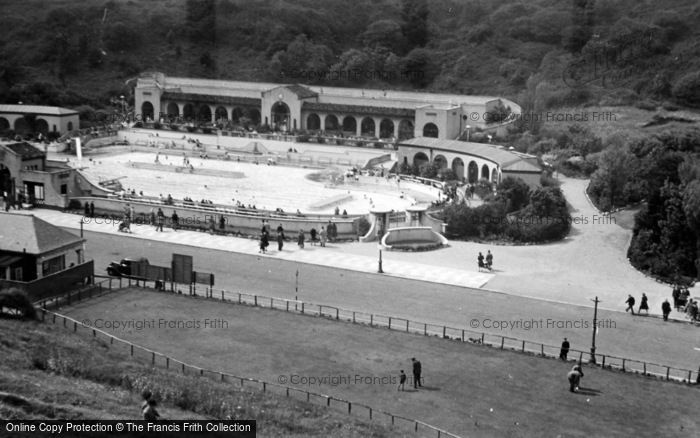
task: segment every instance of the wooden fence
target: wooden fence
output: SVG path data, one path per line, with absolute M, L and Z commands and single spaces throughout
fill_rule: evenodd
M 194 285 L 186 285 L 183 293 L 195 296 L 243 305 L 249 305 L 348 322 L 427 336 L 434 336 L 466 343 L 470 343 L 523 353 L 541 357 L 559 358 L 560 346 L 550 345 L 502 335 L 416 321 L 404 318 L 343 309 L 338 307 L 289 299 L 271 297 L 240 292 L 233 292 Z M 599 353 L 595 353 L 595 363 L 591 362 L 592 356 L 589 351 L 570 349 L 569 354 L 573 359 L 606 369 L 632 373 L 690 384 L 700 384 L 700 368 L 696 371 L 646 361 Z M 81 299 L 89 298 L 106 290 L 125 287 L 148 287 L 146 281 L 122 278 L 99 277 L 104 279 L 95 285 L 96 290 L 80 291 L 40 302 L 41 307 L 45 309 L 51 306 L 60 306 Z
M 265 393 L 270 392 L 335 408 L 360 417 L 375 421 L 382 421 L 393 426 L 407 427 L 424 436 L 433 435 L 439 438 L 444 437 L 460 438 L 459 436 L 421 421 L 373 408 L 364 404 L 271 382 L 208 369 L 192 365 L 164 354 L 127 341 L 112 335 L 104 331 L 89 326 L 70 317 L 53 312 L 43 308 L 41 314 L 42 321 L 55 324 L 77 333 L 79 329 L 91 332 L 94 338 L 102 337 L 109 340 L 110 348 L 116 346 L 125 346 L 134 360 L 140 360 L 148 362 L 153 366 L 159 366 L 185 374 L 211 378 L 215 381 L 234 384 L 238 384 L 241 388 L 252 387 Z M 101 285 L 96 288 L 86 290 L 79 292 L 71 299 L 69 293 L 64 302 L 69 303 L 85 298 L 89 298 L 110 290 L 108 285 Z M 52 303 L 58 304 L 59 300 Z

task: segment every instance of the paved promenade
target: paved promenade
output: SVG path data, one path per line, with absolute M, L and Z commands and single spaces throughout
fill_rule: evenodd
M 572 215 L 583 219 L 574 225 L 571 234 L 564 241 L 548 245 L 498 246 L 466 242 L 451 242 L 449 248 L 428 252 L 382 252 L 384 275 L 473 288 L 575 305 L 592 306 L 591 299 L 597 295 L 602 301 L 600 308 L 621 311 L 628 293 L 637 297 L 637 303 L 643 291 L 648 295 L 652 314 L 659 314 L 661 302 L 671 295 L 669 287 L 643 275 L 630 266 L 625 255 L 631 233 L 614 223 L 596 222 L 605 220 L 588 202 L 583 193 L 586 181 L 566 180 L 563 187 L 572 206 Z M 345 243 L 329 244 L 325 247 L 307 245 L 301 250 L 294 242 L 286 242 L 282 252 L 277 251 L 276 242 L 272 241 L 266 256 L 259 254 L 257 240 L 214 235 L 202 232 L 166 229 L 163 233 L 148 225 L 133 225 L 131 237 L 268 257 L 370 273 L 377 273 L 379 250 L 375 243 Z M 30 213 L 59 226 L 78 230 L 82 216 L 53 210 L 36 209 Z M 476 254 L 490 250 L 495 254 L 495 269 L 493 273 L 478 272 L 476 265 Z M 111 223 L 98 223 L 90 219 L 84 226 L 84 230 L 118 235 L 117 226 Z M 696 287 L 691 296 L 699 295 Z M 675 312 L 671 316 L 683 317 Z

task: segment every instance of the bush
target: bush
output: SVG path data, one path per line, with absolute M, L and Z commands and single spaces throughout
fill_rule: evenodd
M 700 106 L 700 72 L 696 71 L 685 75 L 675 84 L 672 90 L 672 95 L 680 102 L 692 106 Z
M 36 310 L 25 292 L 15 288 L 12 288 L 0 291 L 0 316 L 8 316 L 22 319 L 33 320 L 37 318 Z
M 371 227 L 371 225 L 365 216 L 361 217 L 357 220 L 357 224 L 358 236 L 362 236 L 366 235 L 369 231 Z

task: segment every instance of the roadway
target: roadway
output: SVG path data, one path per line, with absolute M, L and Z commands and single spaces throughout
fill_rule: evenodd
M 122 234 L 107 234 L 87 231 L 85 235 L 87 242 L 86 256 L 95 260 L 96 274 L 103 274 L 108 262 L 130 256 L 146 256 L 154 265 L 169 266 L 172 253 L 193 255 L 195 270 L 215 273 L 216 289 L 300 300 L 371 313 L 389 315 L 416 321 L 488 332 L 558 346 L 564 336 L 570 340 L 572 349 L 589 350 L 592 336 L 591 321 L 593 316 L 591 307 L 535 299 L 477 289 L 342 269 L 261 256 L 137 238 Z M 622 312 L 602 309 L 597 314 L 601 322 L 596 341 L 598 353 L 627 357 L 696 371 L 700 365 L 700 338 L 697 327 L 681 322 L 666 322 L 656 317 L 635 316 Z M 298 285 L 295 280 L 297 269 L 299 273 Z

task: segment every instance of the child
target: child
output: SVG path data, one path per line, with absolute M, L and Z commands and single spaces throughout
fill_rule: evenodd
M 398 387 L 397 390 L 404 391 L 405 383 L 407 379 L 407 377 L 404 371 L 405 370 L 400 370 L 400 382 Z

